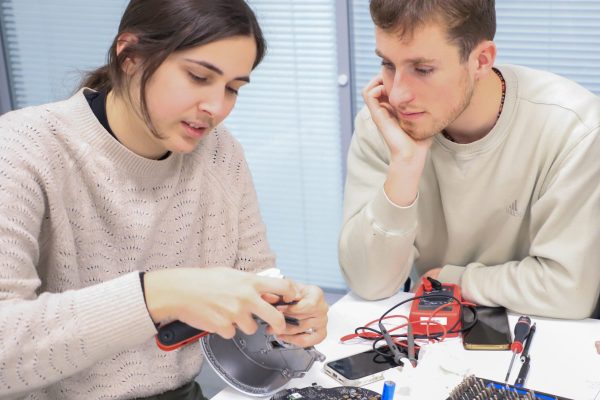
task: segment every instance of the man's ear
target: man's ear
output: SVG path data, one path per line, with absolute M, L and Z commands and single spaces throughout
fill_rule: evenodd
M 127 47 L 137 43 L 139 38 L 134 34 L 125 32 L 120 34 L 117 38 L 116 52 L 117 56 L 121 54 Z M 135 68 L 137 61 L 136 57 L 132 56 L 130 57 L 128 56 L 125 60 L 123 64 L 124 71 L 127 73 L 131 73 Z
M 489 73 L 494 65 L 497 52 L 496 46 L 494 42 L 489 40 L 487 40 L 478 44 L 473 50 L 470 57 L 472 61 L 471 63 L 474 69 L 475 80 L 481 79 Z

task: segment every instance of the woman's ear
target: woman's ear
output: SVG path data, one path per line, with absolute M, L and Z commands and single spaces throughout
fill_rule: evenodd
M 116 52 L 117 56 L 118 56 L 130 46 L 134 45 L 138 42 L 138 38 L 135 34 L 126 32 L 120 34 L 117 38 Z M 137 64 L 137 60 L 135 56 L 127 56 L 123 63 L 124 72 L 128 73 L 132 73 L 135 68 Z

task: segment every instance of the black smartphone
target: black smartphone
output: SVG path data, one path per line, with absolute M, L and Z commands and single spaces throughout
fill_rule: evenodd
M 401 366 L 395 362 L 391 356 L 384 356 L 372 350 L 368 350 L 363 352 L 328 362 L 324 366 L 325 373 L 347 386 L 361 386 L 382 379 L 384 370 Z M 390 351 L 386 345 L 378 349 L 385 353 Z
M 509 350 L 512 341 L 510 327 L 506 310 L 504 307 L 491 307 L 477 306 L 477 321 L 471 329 L 463 333 L 463 345 L 466 350 Z M 463 326 L 471 321 L 464 321 Z

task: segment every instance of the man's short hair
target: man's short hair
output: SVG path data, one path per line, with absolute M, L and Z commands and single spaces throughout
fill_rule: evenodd
M 446 30 L 449 42 L 456 44 L 460 51 L 461 61 L 465 62 L 473 49 L 484 40 L 493 40 L 496 28 L 495 0 L 370 0 L 370 7 L 371 16 L 376 26 L 386 32 L 398 34 L 401 38 L 410 40 L 416 30 L 430 23 L 440 23 Z

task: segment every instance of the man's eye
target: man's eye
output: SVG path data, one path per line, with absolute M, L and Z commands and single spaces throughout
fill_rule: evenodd
M 432 68 L 415 68 L 415 71 L 420 75 L 421 75 L 425 76 L 430 74 L 435 70 Z
M 385 61 L 381 61 L 381 65 L 386 69 L 394 70 L 394 65 L 392 63 Z
M 239 91 L 231 87 L 227 87 L 226 90 L 235 95 L 238 95 Z

